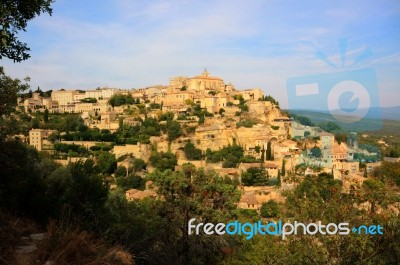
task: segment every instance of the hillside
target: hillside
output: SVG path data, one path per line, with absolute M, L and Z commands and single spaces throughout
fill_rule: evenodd
M 400 123 L 398 122 L 400 119 L 400 107 L 392 107 L 390 108 L 382 108 L 381 112 L 383 119 L 381 120 L 377 118 L 373 119 L 365 119 L 355 124 L 347 124 L 339 121 L 333 118 L 329 113 L 320 111 L 304 110 L 289 110 L 289 112 L 298 115 L 307 116 L 314 124 L 325 123 L 331 121 L 336 123 L 346 130 L 356 132 L 373 131 L 377 134 L 392 135 L 400 135 Z M 378 130 L 373 130 L 376 128 L 382 126 L 382 129 Z

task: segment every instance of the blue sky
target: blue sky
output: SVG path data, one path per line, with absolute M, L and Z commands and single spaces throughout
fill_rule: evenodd
M 31 46 L 31 59 L 21 63 L 14 63 L 8 60 L 2 60 L 8 74 L 18 77 L 30 76 L 33 89 L 39 86 L 44 90 L 65 88 L 70 89 L 88 89 L 98 87 L 138 88 L 159 84 L 167 85 L 170 77 L 181 75 L 188 76 L 198 75 L 206 66 L 210 73 L 232 83 L 239 89 L 258 87 L 277 98 L 283 107 L 287 106 L 286 82 L 287 78 L 330 73 L 371 67 L 376 69 L 381 106 L 400 105 L 400 2 L 396 0 L 368 1 L 170 1 L 100 0 L 96 1 L 58 0 L 53 4 L 53 16 L 43 15 L 30 22 L 27 31 L 20 34 L 20 38 Z M 348 39 L 345 65 L 342 69 L 338 42 L 341 37 Z M 372 55 L 354 67 L 349 66 L 367 47 L 372 51 Z M 339 68 L 334 68 L 315 57 L 319 49 Z

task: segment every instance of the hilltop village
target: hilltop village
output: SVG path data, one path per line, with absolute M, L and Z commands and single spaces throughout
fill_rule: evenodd
M 295 188 L 305 175 L 332 174 L 334 178 L 342 180 L 347 190 L 362 183 L 368 175 L 381 162 L 367 163 L 362 169 L 355 155 L 373 156 L 378 154 L 358 148 L 356 142 L 349 146 L 344 142 L 336 141 L 333 134 L 325 132 L 321 128 L 304 125 L 290 117 L 287 113 L 280 110 L 279 104 L 275 99 L 258 88 L 241 90 L 204 70 L 203 74 L 193 77 L 178 76 L 170 79 L 167 86 L 154 86 L 141 89 L 124 90 L 113 88 L 99 88 L 92 90 L 76 90 L 64 89 L 52 91 L 49 96 L 35 91 L 28 97 L 18 99 L 18 108 L 32 117 L 41 112 L 45 120 L 54 119 L 72 114 L 80 118 L 73 128 L 60 129 L 37 125 L 35 129 L 30 130 L 28 138 L 20 137 L 39 151 L 50 153 L 61 165 L 90 157 L 91 153 L 100 150 L 109 152 L 117 162 L 116 168 L 110 171 L 108 182 L 111 189 L 120 188 L 124 189 L 127 200 L 141 199 L 148 196 L 157 196 L 151 182 L 146 180 L 146 175 L 157 169 L 166 169 L 177 170 L 187 163 L 216 173 L 237 183 L 243 193 L 237 207 L 259 210 L 262 204 L 270 200 L 283 201 L 282 191 Z M 146 182 L 140 188 L 126 184 L 122 179 L 129 175 L 130 170 Z

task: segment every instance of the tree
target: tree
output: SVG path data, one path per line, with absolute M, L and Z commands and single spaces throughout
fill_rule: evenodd
M 228 240 L 224 235 L 206 235 L 203 233 L 196 235 L 188 233 L 188 222 L 194 217 L 198 223 L 201 219 L 211 223 L 225 222 L 222 220 L 230 220 L 233 216 L 240 194 L 239 190 L 231 183 L 227 183 L 224 179 L 212 172 L 206 172 L 201 169 L 196 169 L 192 164 L 184 164 L 182 171 L 175 172 L 167 171 L 162 173 L 158 172 L 153 173 L 150 178 L 158 188 L 157 193 L 163 198 L 157 214 L 161 217 L 164 229 L 157 231 L 160 242 L 154 242 L 154 246 L 163 247 L 159 254 L 163 257 L 162 261 L 151 263 L 154 264 L 217 264 L 221 254 L 221 247 L 227 246 Z
M 267 161 L 271 161 L 272 159 L 272 152 L 271 143 L 272 142 L 268 141 L 266 153 L 266 159 Z
M 16 62 L 20 62 L 29 58 L 30 56 L 28 53 L 30 50 L 26 43 L 19 41 L 17 35 L 18 31 L 26 31 L 27 23 L 34 18 L 42 13 L 52 14 L 52 10 L 50 6 L 54 1 L 50 0 L 2 0 L 0 6 L 1 43 L 0 50 L 0 60 L 4 57 L 8 58 Z
M 117 168 L 117 162 L 115 156 L 115 155 L 105 151 L 100 151 L 100 153 L 98 157 L 97 158 L 97 164 L 101 173 L 106 174 L 112 174 Z
M 49 120 L 49 113 L 48 109 L 45 109 L 44 114 L 44 121 L 46 124 Z
M 0 67 L 0 117 L 4 115 L 8 115 L 14 110 L 17 105 L 18 94 L 23 91 L 28 89 L 29 85 L 28 83 L 30 79 L 28 77 L 24 79 L 24 83 L 18 79 L 14 79 L 6 75 L 3 67 Z
M 264 147 L 261 151 L 261 162 L 263 163 L 265 160 L 265 152 Z
M 145 179 L 144 179 L 141 177 L 134 174 L 129 174 L 128 176 L 122 177 L 117 178 L 117 180 L 116 182 L 118 186 L 119 187 L 125 191 L 129 189 L 135 189 L 144 190 L 145 186 Z
M 242 174 L 242 184 L 245 186 L 264 186 L 269 184 L 269 177 L 264 167 L 250 167 L 246 172 Z
M 123 177 L 127 175 L 127 168 L 124 166 L 118 166 L 116 170 L 115 171 L 115 177 Z
M 202 153 L 200 149 L 196 148 L 195 148 L 194 144 L 190 141 L 189 141 L 185 144 L 184 149 L 185 155 L 188 160 L 201 160 L 202 158 Z
M 277 217 L 277 216 L 279 213 L 279 204 L 274 200 L 269 200 L 269 201 L 262 203 L 262 205 L 260 209 L 260 214 L 261 216 L 266 218 Z
M 286 172 L 286 167 L 285 169 L 286 162 L 284 158 L 282 162 L 282 167 L 281 172 L 282 176 L 285 176 Z
M 310 151 L 312 155 L 313 156 L 317 158 L 321 157 L 322 155 L 321 149 L 319 147 L 315 146 L 314 147 L 310 149 Z
M 135 159 L 134 159 L 133 163 L 133 167 L 135 172 L 145 170 L 146 168 L 146 164 L 144 160 L 137 158 Z
M 177 160 L 175 154 L 168 152 L 164 153 L 164 152 L 157 153 L 159 152 L 155 152 L 150 156 L 149 160 L 152 166 L 157 168 L 158 170 L 163 171 L 168 170 L 166 169 L 174 170 L 176 165 L 177 165 Z
M 179 122 L 174 121 L 170 121 L 169 123 L 168 121 L 167 127 L 168 141 L 171 142 L 176 139 L 180 136 L 181 136 L 182 132 L 181 127 Z

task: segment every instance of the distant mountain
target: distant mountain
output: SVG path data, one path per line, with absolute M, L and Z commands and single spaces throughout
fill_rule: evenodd
M 351 131 L 357 131 L 355 132 L 374 130 L 378 127 L 388 124 L 388 120 L 391 125 L 398 125 L 400 120 L 400 106 L 395 107 L 371 108 L 369 111 L 369 116 L 370 118 L 362 120 L 356 123 L 347 124 L 339 121 L 332 117 L 330 113 L 326 111 L 302 110 L 287 110 L 291 113 L 308 117 L 314 124 L 325 123 L 331 121 L 337 123 L 344 129 Z
M 380 108 L 381 115 L 383 120 L 395 120 L 400 121 L 400 106 L 395 106 L 397 107 L 386 107 Z
M 371 119 L 392 120 L 400 121 L 400 106 L 397 106 L 393 107 L 383 107 L 377 108 L 379 107 L 373 107 L 369 109 L 369 113 L 368 115 Z M 317 110 L 306 110 L 300 109 L 296 110 L 288 110 L 289 112 L 298 113 L 300 114 L 300 112 L 305 113 L 317 113 L 329 115 L 331 114 L 327 111 Z M 335 111 L 333 111 L 333 113 L 338 113 Z

